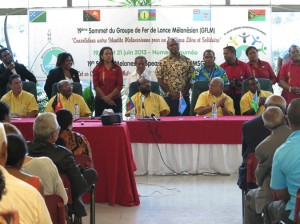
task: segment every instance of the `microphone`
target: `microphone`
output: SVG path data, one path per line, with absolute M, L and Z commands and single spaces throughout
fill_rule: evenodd
M 141 96 L 142 106 L 142 116 L 144 119 L 145 115 L 145 111 L 144 104 L 145 96 L 143 95 Z
M 151 114 L 152 119 L 156 121 L 157 123 L 158 121 L 158 120 L 155 116 L 155 114 Z

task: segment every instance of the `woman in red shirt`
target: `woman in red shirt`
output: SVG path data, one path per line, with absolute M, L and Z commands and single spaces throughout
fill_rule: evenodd
M 100 51 L 99 57 L 100 61 L 93 70 L 93 78 L 94 88 L 96 92 L 95 107 L 95 116 L 101 116 L 104 109 L 112 109 L 116 113 L 122 113 L 122 106 L 121 91 L 123 87 L 123 76 L 122 72 L 121 67 L 114 62 L 113 53 L 112 48 L 108 47 L 103 47 Z
M 246 49 L 246 54 L 248 57 L 249 61 L 247 64 L 249 65 L 253 76 L 257 78 L 263 78 L 270 79 L 273 85 L 274 84 L 275 84 L 277 80 L 276 76 L 271 66 L 268 62 L 260 60 L 258 57 L 258 51 L 255 46 L 251 46 Z

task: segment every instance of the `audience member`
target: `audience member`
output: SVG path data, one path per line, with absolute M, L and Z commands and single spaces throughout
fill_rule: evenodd
M 10 114 L 9 107 L 7 103 L 3 101 L 0 101 L 0 122 L 6 122 L 10 123 Z
M 48 99 L 51 99 L 52 88 L 53 84 L 57 83 L 62 80 L 68 80 L 71 82 L 80 82 L 79 74 L 77 70 L 73 69 L 72 66 L 75 63 L 71 54 L 66 52 L 62 52 L 64 53 L 60 53 L 57 57 L 56 68 L 50 70 L 45 83 L 44 88 L 45 91 L 47 95 Z
M 243 161 L 239 169 L 239 175 L 237 183 L 241 190 L 246 190 L 254 188 L 258 188 L 256 184 L 247 186 L 247 182 L 246 178 L 247 172 L 247 167 L 246 163 L 248 155 L 253 152 L 255 152 L 255 148 L 268 136 L 272 133 L 265 127 L 261 115 L 259 115 L 253 119 L 245 122 L 242 127 L 242 153 Z M 284 98 L 280 96 L 276 95 L 271 95 L 273 96 L 268 97 L 265 103 L 265 109 L 269 106 L 276 106 L 280 108 L 285 113 L 286 106 L 286 102 Z
M 258 115 L 262 114 L 265 108 L 264 105 L 267 97 L 268 97 L 274 94 L 273 93 L 268 91 L 265 91 L 260 89 L 260 85 L 256 77 L 252 76 L 249 76 L 245 81 L 247 84 L 249 91 L 245 93 L 242 97 L 240 101 L 240 107 L 242 116 L 243 115 Z
M 210 81 L 215 77 L 219 77 L 223 79 L 225 87 L 229 85 L 229 81 L 226 73 L 225 70 L 216 64 L 215 63 L 215 52 L 209 49 L 207 50 L 205 50 L 203 54 L 203 59 L 204 63 L 203 66 L 195 70 L 195 71 L 190 82 L 192 84 L 193 84 L 197 81 Z
M 68 197 L 62 181 L 60 177 L 57 169 L 55 165 L 52 161 L 52 160 L 47 157 L 40 157 L 36 158 L 26 155 L 24 161 L 22 168 L 23 171 L 31 175 L 33 175 L 37 176 L 42 180 L 44 188 L 44 195 L 53 195 L 53 194 L 61 196 L 63 200 L 65 205 L 66 205 L 68 201 Z M 17 128 L 17 127 L 9 123 L 3 123 L 4 126 L 6 134 L 15 134 L 20 136 L 23 137 L 21 133 Z
M 33 127 L 34 137 L 34 141 L 28 143 L 29 152 L 29 156 L 35 157 L 39 157 L 44 156 L 49 157 L 53 161 L 60 173 L 65 173 L 70 180 L 72 192 L 72 206 L 71 210 L 73 210 L 76 216 L 79 217 L 85 216 L 87 215 L 85 207 L 81 199 L 81 195 L 85 193 L 97 180 L 97 173 L 93 168 L 82 170 L 82 174 L 77 165 L 71 152 L 63 146 L 57 145 L 55 143 L 59 135 L 60 128 L 57 122 L 55 113 L 49 113 L 45 112 L 36 118 Z
M 209 90 L 204 92 L 200 94 L 197 100 L 194 111 L 198 115 L 206 115 L 211 116 L 212 114 L 212 104 L 215 102 L 217 106 L 217 115 L 219 116 L 234 115 L 235 112 L 233 104 L 233 100 L 227 95 L 223 92 L 224 87 L 224 83 L 223 79 L 219 77 L 214 77 L 210 82 L 209 86 Z
M 300 97 L 300 81 L 299 77 L 300 65 L 300 50 L 299 46 L 295 45 L 292 45 L 289 49 L 289 54 L 290 60 L 283 64 L 279 72 L 278 79 L 278 81 L 279 85 L 283 88 L 282 97 L 283 95 L 286 99 L 288 106 L 292 99 Z
M 179 43 L 177 38 L 169 38 L 167 41 L 167 49 L 169 50 L 170 54 L 166 57 L 160 60 L 155 72 L 156 76 L 161 87 L 165 94 L 164 100 L 165 99 L 170 108 L 170 112 L 169 116 L 177 116 L 181 115 L 178 110 L 179 109 L 179 105 L 180 91 L 187 105 L 185 110 L 182 115 L 189 116 L 190 110 L 190 106 L 189 91 L 191 86 L 190 81 L 191 77 L 194 72 L 194 66 L 191 60 L 179 52 Z
M 137 117 L 145 117 L 149 116 L 149 118 L 153 114 L 158 117 L 161 116 L 166 116 L 169 114 L 170 110 L 169 106 L 161 96 L 152 92 L 150 92 L 151 90 L 151 82 L 149 78 L 143 76 L 138 79 L 137 83 L 138 83 L 139 92 L 132 96 L 131 99 L 135 107 Z M 130 111 L 126 111 L 126 115 L 130 115 Z
M 1 49 L 0 50 L 0 58 L 3 62 L 4 63 L 0 64 L 0 97 L 2 97 L 7 91 L 7 85 L 9 78 L 12 74 L 19 74 L 21 78 L 22 82 L 28 80 L 33 82 L 36 83 L 37 81 L 34 75 L 29 71 L 27 69 L 24 65 L 13 61 L 13 58 L 11 54 L 7 48 L 3 48 Z
M 0 210 L 5 210 L 9 208 L 15 208 L 18 210 L 20 217 L 20 223 L 40 224 L 41 223 L 52 223 L 51 219 L 44 200 L 40 193 L 34 188 L 28 184 L 21 180 L 11 175 L 7 171 L 4 167 L 6 163 L 7 155 L 7 142 L 4 129 L 2 124 L 0 124 L 0 169 L 5 179 L 6 188 L 6 192 L 3 196 L 0 205 Z
M 74 154 L 72 155 L 80 155 L 82 154 L 87 156 L 90 158 L 93 168 L 93 164 L 92 153 L 90 145 L 86 137 L 83 135 L 77 132 L 72 131 L 73 119 L 73 117 L 70 111 L 66 109 L 61 109 L 56 112 L 56 118 L 58 123 L 60 127 L 60 131 L 59 136 L 56 142 L 57 145 L 61 145 L 64 146 Z
M 74 93 L 73 94 L 72 86 L 69 80 L 62 80 L 58 82 L 58 93 L 57 95 L 52 97 L 47 104 L 45 110 L 45 112 L 51 112 L 53 113 L 62 108 L 68 109 L 74 116 L 75 110 L 75 106 L 77 103 L 78 109 L 78 114 L 82 117 L 91 115 L 91 112 L 89 108 L 83 98 L 83 97 L 78 94 Z
M 19 224 L 19 214 L 17 210 L 13 209 L 8 209 L 0 211 L 0 223 L 3 224 Z M 0 172 L 0 202 L 2 198 L 2 195 L 4 195 L 6 190 L 5 189 L 5 181 L 1 169 Z
M 271 177 L 271 181 L 270 186 L 275 192 L 278 200 L 270 203 L 264 215 L 265 221 L 266 224 L 273 223 L 279 223 L 280 220 L 288 224 L 293 223 L 296 198 L 297 191 L 300 185 L 300 156 L 299 152 L 300 132 L 300 117 L 299 113 L 300 109 L 300 99 L 293 99 L 287 109 L 287 114 L 289 126 L 292 130 L 292 134 L 288 138 L 285 143 L 280 146 L 276 151 L 273 158 Z
M 251 46 L 246 49 L 246 54 L 248 57 L 249 61 L 247 64 L 249 65 L 252 72 L 252 75 L 257 78 L 264 78 L 269 79 L 274 85 L 277 81 L 277 78 L 271 66 L 268 62 L 260 60 L 258 57 L 258 51 L 256 47 L 252 46 Z
M 277 148 L 283 144 L 289 136 L 291 132 L 285 121 L 285 115 L 279 107 L 270 106 L 263 112 L 262 117 L 265 127 L 271 131 L 271 135 L 267 137 L 256 147 L 255 152 L 256 157 L 258 162 L 255 173 L 258 188 L 249 191 L 246 196 L 245 205 L 245 209 L 244 224 L 263 223 L 262 213 L 266 207 L 273 199 L 273 195 L 270 186 L 271 173 L 273 156 Z
M 225 69 L 227 75 L 230 83 L 228 90 L 225 92 L 233 99 L 234 103 L 235 113 L 236 115 L 240 115 L 240 106 L 241 92 L 242 82 L 252 74 L 249 65 L 237 59 L 236 54 L 236 49 L 232 46 L 228 46 L 224 48 L 223 49 L 223 53 L 225 61 L 224 63 L 220 65 L 221 67 Z
M 115 63 L 113 56 L 113 52 L 112 48 L 108 47 L 103 47 L 100 51 L 99 57 L 100 61 L 93 70 L 93 78 L 94 88 L 96 92 L 95 105 L 95 116 L 101 116 L 105 108 L 106 109 L 112 109 L 116 113 L 122 113 L 122 104 L 121 91 L 123 87 L 123 76 L 122 71 L 120 66 Z
M 8 84 L 11 90 L 2 97 L 1 100 L 6 102 L 9 106 L 10 108 L 10 112 L 12 117 L 35 117 L 39 112 L 39 110 L 37 102 L 34 95 L 28 92 L 23 90 L 23 87 L 21 79 L 19 75 L 15 74 L 12 74 L 9 79 Z
M 5 168 L 9 173 L 17 178 L 22 180 L 36 188 L 41 194 L 42 195 L 44 195 L 44 189 L 43 184 L 39 178 L 40 177 L 30 175 L 26 173 L 21 170 L 22 167 L 24 162 L 25 156 L 27 153 L 27 146 L 25 140 L 20 136 L 16 134 L 8 134 L 7 137 L 7 159 Z
M 157 78 L 154 73 L 153 73 L 147 69 L 146 70 L 147 63 L 147 59 L 143 56 L 137 56 L 135 59 L 135 63 L 136 69 L 129 74 L 126 81 L 125 88 L 125 94 L 128 95 L 129 93 L 129 87 L 131 83 L 136 81 L 141 77 L 146 77 L 151 80 L 149 81 L 153 81 L 157 82 Z

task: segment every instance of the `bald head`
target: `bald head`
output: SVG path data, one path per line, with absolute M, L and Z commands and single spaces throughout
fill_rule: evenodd
M 266 108 L 270 106 L 274 106 L 279 107 L 282 111 L 284 114 L 286 111 L 286 101 L 282 96 L 276 95 L 271 95 L 273 96 L 268 97 L 265 103 L 265 106 Z
M 275 106 L 270 106 L 263 112 L 262 117 L 264 124 L 264 125 L 267 129 L 271 130 L 280 125 L 285 123 L 285 119 L 283 111 L 279 107 Z

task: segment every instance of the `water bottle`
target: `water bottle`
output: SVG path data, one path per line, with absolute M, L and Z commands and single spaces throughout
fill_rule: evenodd
M 74 114 L 73 119 L 75 120 L 79 118 L 80 117 L 79 114 L 79 108 L 78 104 L 75 104 L 74 107 Z
M 217 119 L 217 106 L 216 102 L 213 102 L 212 107 L 212 117 L 213 119 Z
M 135 120 L 136 119 L 135 108 L 133 107 L 130 112 L 130 120 Z

